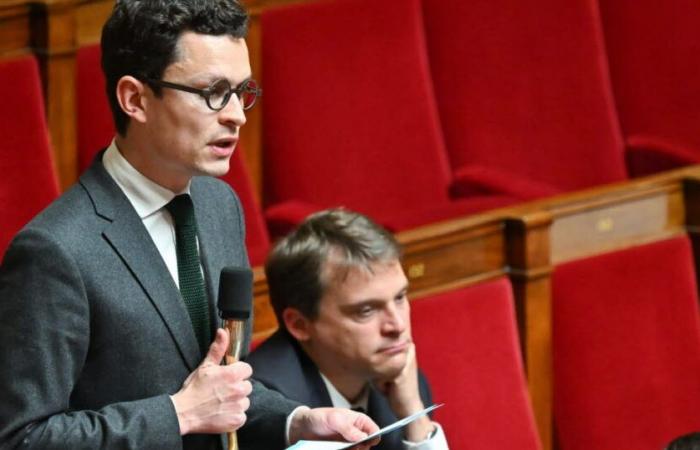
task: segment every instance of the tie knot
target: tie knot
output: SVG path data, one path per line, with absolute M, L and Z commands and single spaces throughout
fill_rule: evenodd
M 182 194 L 174 197 L 166 206 L 166 207 L 171 214 L 176 225 L 183 226 L 193 223 L 194 219 L 194 210 L 191 197 L 187 194 Z

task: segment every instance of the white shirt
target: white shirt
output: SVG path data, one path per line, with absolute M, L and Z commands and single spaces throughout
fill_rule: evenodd
M 333 407 L 354 409 L 359 407 L 366 411 L 368 410 L 369 387 L 367 385 L 356 402 L 350 403 L 336 388 L 326 376 L 320 373 L 322 379 L 328 391 Z M 404 449 L 409 450 L 449 450 L 444 432 L 439 424 L 433 421 L 432 423 L 436 427 L 436 431 L 431 437 L 419 442 L 412 442 L 403 440 Z
M 103 156 L 103 164 L 106 170 L 125 194 L 139 216 L 157 248 L 178 288 L 179 286 L 176 246 L 176 238 L 174 224 L 172 217 L 165 207 L 176 195 L 185 193 L 189 194 L 190 188 L 189 182 L 184 192 L 175 193 L 159 185 L 146 177 L 137 170 L 122 156 L 113 140 Z

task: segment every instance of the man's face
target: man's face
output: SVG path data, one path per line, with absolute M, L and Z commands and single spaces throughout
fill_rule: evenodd
M 145 162 L 147 175 L 160 184 L 173 190 L 179 190 L 195 175 L 221 176 L 228 171 L 230 158 L 238 141 L 240 128 L 247 120 L 237 96 L 233 95 L 226 107 L 219 111 L 210 110 L 204 98 L 196 94 L 163 87 L 161 97 L 155 97 L 149 88 L 145 92 L 148 145 L 140 150 L 147 155 Z M 233 88 L 251 76 L 247 47 L 243 39 L 236 39 L 226 35 L 216 36 L 184 32 L 179 39 L 176 52 L 176 61 L 167 67 L 162 76 L 162 80 L 201 89 L 208 87 L 214 81 L 226 79 Z
M 405 365 L 411 337 L 410 324 L 410 306 L 406 295 L 408 286 L 407 279 L 399 262 L 394 261 L 389 263 L 377 263 L 372 266 L 372 272 L 356 267 L 350 268 L 346 278 L 330 276 L 328 287 L 320 302 L 318 319 L 310 321 L 308 344 L 321 371 L 325 373 L 341 370 L 347 375 L 355 375 L 359 379 L 366 380 L 394 378 Z

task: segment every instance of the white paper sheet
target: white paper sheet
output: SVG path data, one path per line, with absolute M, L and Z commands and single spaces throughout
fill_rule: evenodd
M 420 417 L 444 405 L 445 404 L 436 404 L 405 418 L 399 420 L 389 425 L 370 435 L 361 441 L 352 443 L 333 441 L 300 441 L 293 445 L 286 450 L 342 450 L 349 449 L 361 443 L 369 441 L 379 436 L 389 433 L 405 426 Z

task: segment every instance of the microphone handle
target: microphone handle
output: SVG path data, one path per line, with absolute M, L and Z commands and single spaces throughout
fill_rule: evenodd
M 225 357 L 225 362 L 227 366 L 238 361 L 240 357 L 244 339 L 245 324 L 246 320 L 224 320 L 224 327 L 228 332 L 230 337 L 229 344 Z M 228 437 L 228 450 L 238 450 L 237 438 L 235 430 L 227 433 Z

